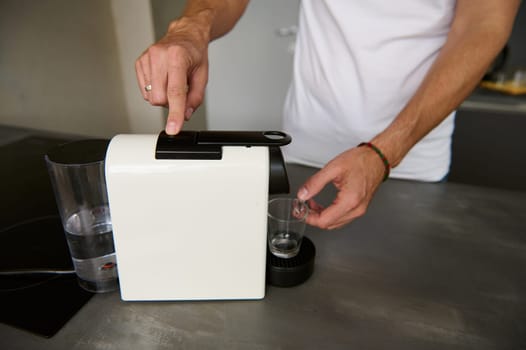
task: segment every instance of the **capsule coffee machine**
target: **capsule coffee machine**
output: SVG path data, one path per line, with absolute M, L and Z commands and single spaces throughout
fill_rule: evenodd
M 184 131 L 175 136 L 161 135 L 118 135 L 111 140 L 106 157 L 106 178 L 119 275 L 122 300 L 202 300 L 225 299 L 260 299 L 264 297 L 267 253 L 267 206 L 269 194 L 289 193 L 289 183 L 280 147 L 292 142 L 290 136 L 281 132 Z

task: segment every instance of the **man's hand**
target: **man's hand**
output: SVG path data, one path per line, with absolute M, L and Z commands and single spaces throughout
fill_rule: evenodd
M 306 222 L 311 225 L 330 230 L 338 228 L 365 214 L 368 206 L 376 190 L 383 180 L 385 168 L 381 159 L 372 149 L 365 147 L 357 147 L 344 152 L 332 160 L 323 168 L 306 181 L 304 185 L 300 188 L 297 195 L 300 200 L 308 201 L 310 209 Z M 331 181 L 338 191 L 337 195 L 331 205 L 325 208 L 318 204 L 313 198 L 317 194 Z
M 155 106 L 167 106 L 169 110 L 166 126 L 166 134 L 176 134 L 181 130 L 184 120 L 189 120 L 193 112 L 202 103 L 208 78 L 208 46 L 209 38 L 206 30 L 200 30 L 199 22 L 186 18 L 182 18 L 171 23 L 167 33 L 160 41 L 151 46 L 137 59 L 135 67 L 140 90 L 145 100 Z
M 138 59 L 135 66 L 139 88 L 145 100 L 156 106 L 167 106 L 169 110 L 166 127 L 166 133 L 172 135 L 176 134 L 181 130 L 184 120 L 189 120 L 192 114 L 202 103 L 208 78 L 208 48 L 209 42 L 229 32 L 242 15 L 249 0 L 187 0 L 183 15 L 178 19 L 171 22 L 165 36 L 158 42 L 148 48 Z

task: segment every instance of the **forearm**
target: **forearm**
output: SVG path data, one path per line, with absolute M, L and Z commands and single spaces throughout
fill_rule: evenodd
M 234 26 L 242 15 L 248 3 L 248 0 L 188 0 L 182 15 L 178 20 L 183 20 L 187 19 L 191 20 L 196 27 L 202 34 L 204 39 L 211 41 L 229 32 Z M 168 31 L 178 28 L 176 24 L 177 19 L 170 24 Z
M 414 95 L 389 127 L 371 141 L 384 151 L 392 166 L 397 166 L 414 145 L 448 116 L 453 110 L 457 108 L 476 86 L 492 61 L 505 44 L 511 31 L 514 19 L 520 0 L 487 0 L 483 1 L 459 0 L 454 21 L 446 42 L 436 60 L 430 69 L 422 83 Z

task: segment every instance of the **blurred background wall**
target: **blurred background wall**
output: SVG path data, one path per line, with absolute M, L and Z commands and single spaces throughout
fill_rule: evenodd
M 152 108 L 144 102 L 135 83 L 134 60 L 154 38 L 150 4 L 145 0 L 0 0 L 0 124 L 93 136 L 108 136 L 124 132 L 148 132 L 162 128 L 162 111 L 158 108 Z

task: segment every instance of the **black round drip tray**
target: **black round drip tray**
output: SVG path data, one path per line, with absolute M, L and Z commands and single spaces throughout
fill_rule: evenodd
M 312 274 L 314 269 L 315 251 L 315 247 L 311 240 L 307 237 L 303 237 L 301 247 L 299 252 L 295 257 L 289 258 L 279 258 L 272 254 L 267 247 L 267 259 L 266 278 L 267 284 L 280 287 L 290 287 L 298 285 L 306 281 Z

